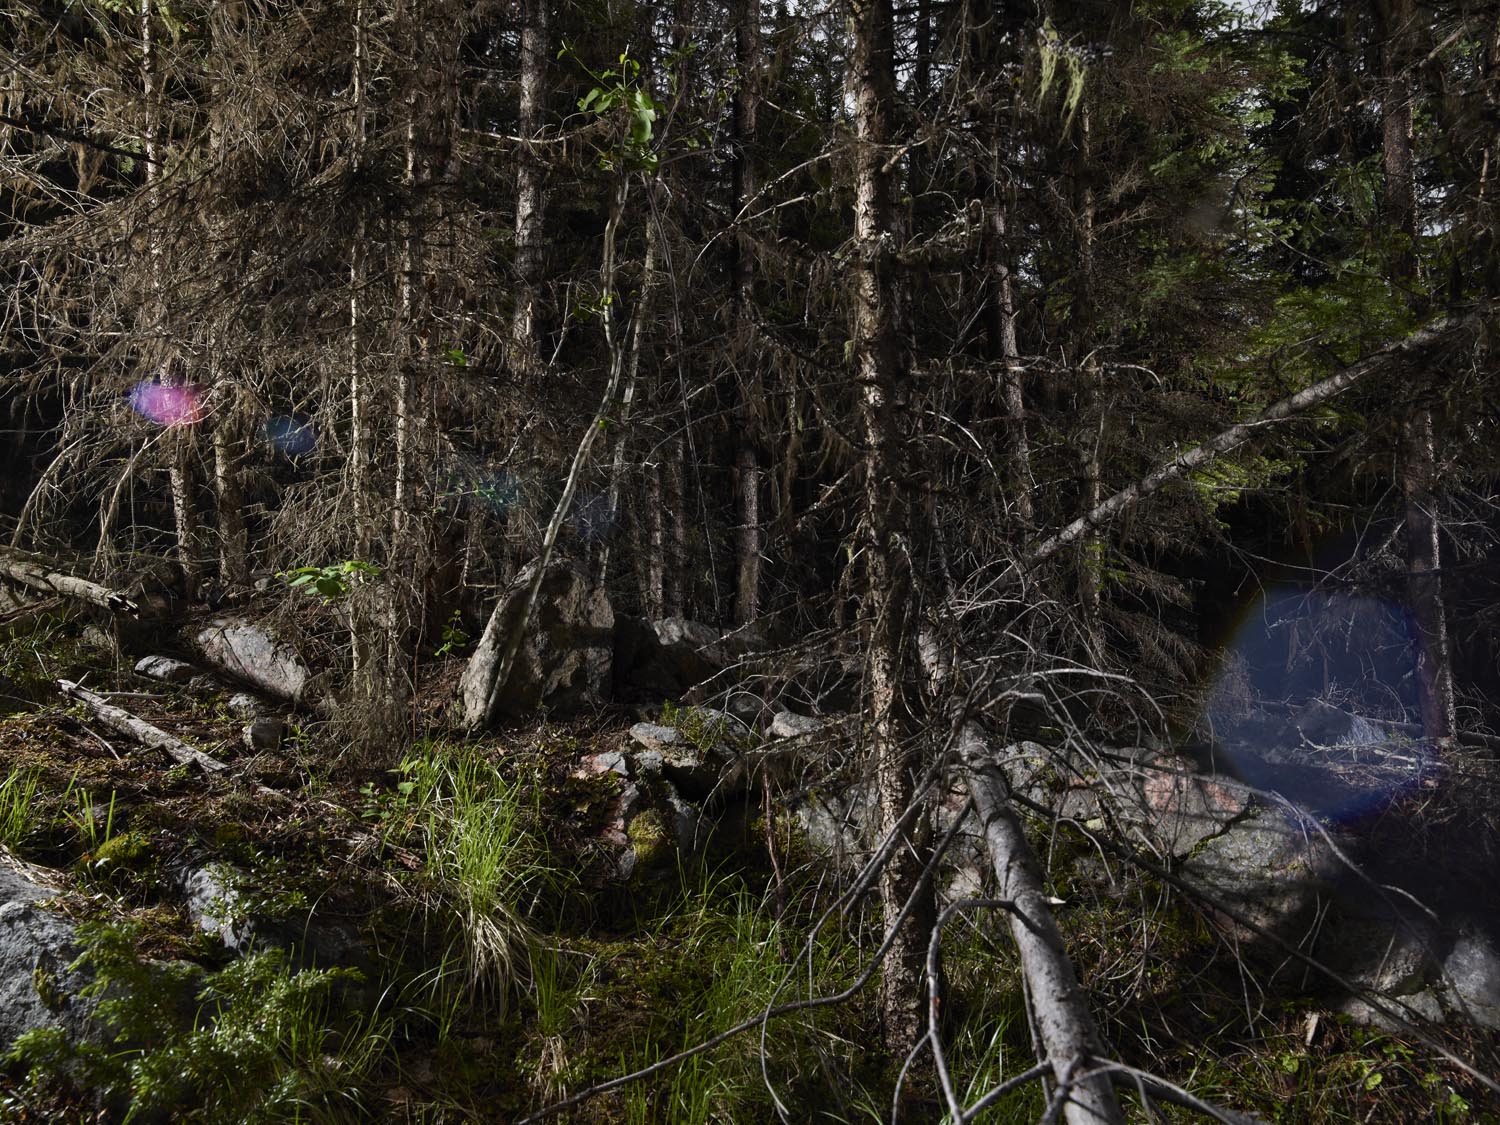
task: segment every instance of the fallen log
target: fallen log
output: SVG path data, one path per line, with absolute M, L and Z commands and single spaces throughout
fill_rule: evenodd
M 1106 1058 L 1103 1043 L 1051 909 L 1057 902 L 1044 888 L 1040 865 L 1010 801 L 1006 780 L 994 763 L 994 756 L 977 722 L 964 723 L 959 735 L 958 750 L 995 876 L 997 897 L 1010 902 L 1009 926 L 1018 951 L 1038 1037 L 1057 1081 L 1069 1086 L 1062 1117 L 1072 1125 L 1101 1125 L 1125 1121 L 1108 1072 L 1097 1068 Z
M 75 576 L 49 569 L 48 565 L 36 559 L 10 549 L 0 548 L 0 575 L 29 588 L 84 601 L 135 618 L 140 616 L 143 608 L 140 602 L 124 593 Z M 145 608 L 156 609 L 153 604 Z
M 162 750 L 180 764 L 195 764 L 211 776 L 227 771 L 228 766 L 149 723 L 110 703 L 100 695 L 83 688 L 71 681 L 64 679 L 57 681 L 62 694 L 81 703 L 107 726 L 149 748 Z

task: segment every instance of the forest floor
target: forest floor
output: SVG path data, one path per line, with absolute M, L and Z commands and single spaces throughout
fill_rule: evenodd
M 130 1038 L 83 1059 L 35 1051 L 0 1070 L 0 1121 L 115 1120 L 128 1106 L 166 1120 L 509 1121 L 718 1034 L 777 1003 L 834 993 L 854 982 L 874 945 L 874 918 L 857 907 L 825 915 L 841 888 L 838 877 L 757 804 L 723 809 L 705 847 L 692 856 L 636 839 L 637 869 L 622 881 L 598 840 L 613 795 L 611 777 L 576 777 L 581 756 L 618 747 L 633 715 L 604 713 L 567 724 L 540 723 L 469 744 L 428 738 L 399 763 L 351 766 L 328 731 L 293 725 L 279 751 L 248 752 L 224 694 L 146 682 L 63 626 L 8 641 L 0 652 L 0 809 L 6 851 L 47 874 L 60 891 L 50 906 L 79 923 L 99 979 L 131 985 L 113 992 L 117 1027 L 159 1021 L 149 1047 Z M 1286 1122 L 1498 1120 L 1474 1081 L 1409 1038 L 1356 1026 L 1315 993 L 1287 1001 L 1262 991 L 1201 914 L 1146 880 L 1107 892 L 1083 889 L 1061 921 L 1099 1016 L 1120 1057 L 1231 1108 Z M 775 1121 L 779 1102 L 790 1121 L 890 1121 L 895 1067 L 875 1049 L 872 988 L 845 1002 L 787 1017 L 553 1118 L 583 1122 Z M 948 1059 L 969 1099 L 1033 1063 L 1024 1003 L 1004 929 L 979 916 L 954 925 L 944 947 Z M 61 678 L 83 680 L 137 715 L 230 764 L 226 776 L 210 776 L 122 739 L 55 692 Z M 238 958 L 184 906 L 183 875 L 216 864 L 229 873 L 218 917 L 234 934 L 256 933 L 268 951 Z M 132 973 L 142 962 L 186 966 L 188 1021 L 159 1023 L 172 975 Z M 1045 1107 L 1041 1090 L 1031 1085 L 1000 1101 L 981 1121 L 1035 1120 Z M 920 1073 L 900 1097 L 903 1121 L 941 1118 Z M 1087 847 L 1053 839 L 1050 856 L 1059 887 Z M 1456 1036 L 1457 1054 L 1494 1063 L 1495 1041 Z M 1184 1110 L 1134 1105 L 1140 1120 L 1188 1120 Z M 766 839 L 779 839 L 777 864 L 769 862 Z

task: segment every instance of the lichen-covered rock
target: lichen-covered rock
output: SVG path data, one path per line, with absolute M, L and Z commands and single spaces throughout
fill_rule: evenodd
M 84 1037 L 96 1002 L 79 994 L 93 976 L 86 968 L 72 969 L 81 951 L 72 921 L 37 904 L 56 892 L 7 864 L 0 864 L 0 1054 L 9 1050 L 24 1032 L 60 1025 L 71 1038 Z
M 547 569 L 508 676 L 496 693 L 495 715 L 518 716 L 532 714 L 544 704 L 556 713 L 602 704 L 609 696 L 616 620 L 606 593 L 590 584 L 586 577 L 569 561 L 554 557 Z M 468 662 L 459 687 L 459 705 L 466 724 L 481 726 L 485 700 L 493 685 L 504 648 L 523 611 L 537 563 L 525 567 L 508 586 Z
M 220 618 L 198 632 L 194 639 L 196 649 L 206 661 L 225 674 L 295 705 L 321 711 L 328 709 L 325 680 L 313 672 L 292 647 L 260 624 L 244 620 Z
M 1500 1029 L 1500 953 L 1493 938 L 1479 930 L 1467 929 L 1459 934 L 1443 964 L 1444 998 L 1458 1016 L 1477 1026 L 1494 1030 Z

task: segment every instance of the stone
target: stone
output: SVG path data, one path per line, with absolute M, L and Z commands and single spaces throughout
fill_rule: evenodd
M 1460 932 L 1443 964 L 1444 999 L 1459 1018 L 1475 1026 L 1492 1030 L 1500 1030 L 1500 955 L 1493 937 L 1470 928 Z
M 657 724 L 643 722 L 633 725 L 628 732 L 628 736 L 634 744 L 646 750 L 660 752 L 668 748 L 681 746 L 686 741 L 682 733 L 675 728 Z
M 614 646 L 616 692 L 623 698 L 657 700 L 678 698 L 690 689 L 711 679 L 726 669 L 734 658 L 731 646 L 724 644 L 720 633 L 708 626 L 679 616 L 652 621 L 636 618 L 620 617 L 615 633 Z
M 160 655 L 145 656 L 134 665 L 134 672 L 138 675 L 163 682 L 175 684 L 188 683 L 197 673 L 197 669 L 189 663 Z
M 85 1037 L 96 1002 L 79 994 L 93 976 L 87 967 L 71 968 L 81 952 L 74 924 L 65 917 L 38 904 L 56 893 L 52 887 L 33 879 L 15 863 L 0 864 L 0 1054 L 9 1050 L 24 1032 L 60 1025 L 71 1039 Z
M 780 711 L 773 716 L 768 731 L 770 737 L 778 739 L 787 739 L 808 736 L 816 733 L 827 724 L 827 720 L 794 714 L 788 711 Z
M 507 679 L 497 693 L 496 714 L 515 717 L 533 714 L 544 705 L 555 714 L 583 709 L 607 702 L 611 681 L 616 616 L 604 591 L 593 587 L 581 571 L 566 559 L 554 556 L 543 577 L 518 650 Z M 480 715 L 506 642 L 523 609 L 537 563 L 524 567 L 501 595 L 500 601 L 465 669 L 458 691 L 464 715 Z
M 1303 937 L 1319 913 L 1339 865 L 1333 850 L 1315 825 L 1290 816 L 1279 807 L 1256 804 L 1221 833 L 1209 838 L 1180 864 L 1179 873 L 1188 884 L 1262 928 L 1295 943 Z M 1258 939 L 1254 932 L 1227 919 L 1226 924 L 1249 942 Z
M 316 676 L 292 648 L 260 624 L 242 620 L 219 618 L 196 634 L 195 644 L 203 658 L 228 676 L 261 689 L 273 696 L 299 706 L 322 710 L 328 706 L 322 677 Z
M 574 777 L 584 779 L 601 776 L 610 772 L 623 778 L 628 777 L 630 772 L 626 757 L 620 750 L 602 752 L 585 756 L 573 773 Z
M 231 716 L 242 719 L 252 719 L 260 716 L 265 709 L 265 705 L 253 695 L 243 692 L 239 692 L 230 696 L 225 705 L 226 709 Z
M 245 745 L 250 751 L 273 751 L 279 749 L 287 729 L 287 724 L 283 719 L 275 717 L 259 717 L 242 728 L 242 738 Z
M 228 864 L 215 861 L 200 867 L 180 871 L 177 878 L 178 888 L 183 897 L 183 906 L 190 920 L 203 931 L 218 936 L 228 951 L 238 954 L 248 952 L 255 939 L 255 929 L 243 907 L 240 887 L 248 877 L 245 872 Z
M 1191 761 L 1166 759 L 1146 769 L 1139 787 L 1150 836 L 1171 856 L 1185 858 L 1206 841 L 1224 833 L 1250 807 L 1250 796 L 1241 786 L 1214 778 L 1194 774 Z

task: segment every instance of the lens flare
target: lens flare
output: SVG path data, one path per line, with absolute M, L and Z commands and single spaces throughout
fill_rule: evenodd
M 1292 588 L 1271 589 L 1248 610 L 1222 655 L 1219 674 L 1202 712 L 1217 764 L 1254 786 L 1275 791 L 1319 815 L 1344 821 L 1383 807 L 1430 775 L 1435 764 L 1430 747 L 1413 735 L 1417 654 L 1407 616 L 1400 606 L 1375 598 Z
M 265 437 L 274 449 L 289 457 L 297 457 L 312 452 L 316 445 L 316 436 L 313 427 L 307 422 L 292 416 L 277 415 L 268 419 L 265 425 Z
M 137 413 L 161 426 L 168 427 L 194 424 L 202 420 L 205 414 L 204 397 L 200 388 L 190 384 L 168 384 L 153 380 L 143 380 L 135 385 L 128 394 L 127 401 Z

